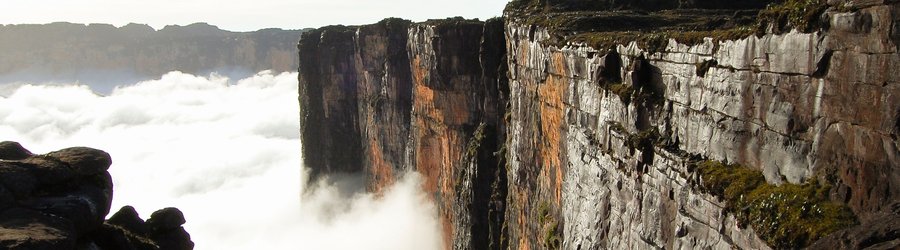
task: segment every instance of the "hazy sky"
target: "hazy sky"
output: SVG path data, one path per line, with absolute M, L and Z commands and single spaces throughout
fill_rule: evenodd
M 249 1 L 219 0 L 158 0 L 154 1 L 140 0 L 31 0 L 5 2 L 0 13 L 0 24 L 45 23 L 61 21 L 77 23 L 106 23 L 121 26 L 131 22 L 148 24 L 158 29 L 170 24 L 184 25 L 197 22 L 206 22 L 227 30 L 238 31 L 246 31 L 268 28 L 298 29 L 335 24 L 344 24 L 348 25 L 373 23 L 386 17 L 400 17 L 417 21 L 428 19 L 458 16 L 485 19 L 501 15 L 507 0 L 261 0 Z

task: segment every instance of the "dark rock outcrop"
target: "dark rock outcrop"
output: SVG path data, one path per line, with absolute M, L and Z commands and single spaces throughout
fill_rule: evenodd
M 882 210 L 870 215 L 870 219 L 864 221 L 859 225 L 836 232 L 818 241 L 808 248 L 811 249 L 900 249 L 900 203 L 895 203 Z
M 32 155 L 32 153 L 26 149 L 16 142 L 6 141 L 2 141 L 4 142 L 0 142 L 0 159 L 11 160 L 21 160 L 26 158 Z
M 69 249 L 80 248 L 119 249 L 192 249 L 193 245 L 189 236 L 181 226 L 185 221 L 181 212 L 174 208 L 167 208 L 154 213 L 150 222 L 144 223 L 132 207 L 125 207 L 104 223 L 105 216 L 109 213 L 112 200 L 113 186 L 111 177 L 107 171 L 112 162 L 109 154 L 99 150 L 82 147 L 69 148 L 42 155 L 33 155 L 16 142 L 1 142 L 0 147 L 0 247 L 7 249 Z
M 172 207 L 159 210 L 153 213 L 146 222 L 150 230 L 149 237 L 159 245 L 160 249 L 172 249 L 176 250 L 193 248 L 193 242 L 190 241 L 189 235 L 182 226 L 186 221 L 181 211 Z

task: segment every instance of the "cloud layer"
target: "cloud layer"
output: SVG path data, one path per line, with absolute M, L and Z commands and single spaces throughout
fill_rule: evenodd
M 108 96 L 97 95 L 89 87 L 81 85 L 32 85 L 0 86 L 0 140 L 18 141 L 37 154 L 72 146 L 87 146 L 105 150 L 113 156 L 114 163 L 110 170 L 115 183 L 113 211 L 124 205 L 133 205 L 145 217 L 158 208 L 173 206 L 182 209 L 189 222 L 185 225 L 199 249 L 438 249 L 441 239 L 434 207 L 419 190 L 420 178 L 411 173 L 380 197 L 361 191 L 358 176 L 336 176 L 325 182 L 315 184 L 307 191 L 301 167 L 298 119 L 296 73 L 275 75 L 265 72 L 237 81 L 215 76 L 200 77 L 173 71 L 159 79 L 114 89 Z

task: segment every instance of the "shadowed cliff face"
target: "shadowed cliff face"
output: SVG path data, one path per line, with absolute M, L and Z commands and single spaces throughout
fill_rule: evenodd
M 501 117 L 505 102 L 505 66 L 503 24 L 499 19 L 483 22 L 458 19 L 436 20 L 415 24 L 400 19 L 388 19 L 376 24 L 358 27 L 327 27 L 306 33 L 300 41 L 300 95 L 305 162 L 313 171 L 313 176 L 334 172 L 361 172 L 367 176 L 367 187 L 377 192 L 393 183 L 404 171 L 416 170 L 424 175 L 423 187 L 439 207 L 447 248 L 485 248 L 500 245 L 505 195 L 502 157 L 497 154 L 503 135 Z
M 378 192 L 393 183 L 404 172 L 408 170 L 408 166 L 404 166 L 406 147 L 409 136 L 410 113 L 412 102 L 412 83 L 406 44 L 410 22 L 397 19 L 388 19 L 376 25 L 360 27 L 358 37 L 358 57 L 356 72 L 363 72 L 361 81 L 359 83 L 360 91 L 358 95 L 363 101 L 359 114 L 366 162 L 365 171 L 371 188 Z
M 311 169 L 310 175 L 313 180 L 321 173 L 340 172 L 358 172 L 363 168 L 362 143 L 360 134 L 358 114 L 360 104 L 358 97 L 358 76 L 355 72 L 355 47 L 353 37 L 356 30 L 341 26 L 331 26 L 305 33 L 298 46 L 301 59 L 299 69 L 299 96 L 301 115 L 301 136 L 304 144 L 303 151 L 304 161 Z

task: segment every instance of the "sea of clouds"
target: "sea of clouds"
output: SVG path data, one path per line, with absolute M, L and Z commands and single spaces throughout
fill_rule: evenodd
M 214 75 L 206 77 L 171 71 L 160 79 L 119 86 L 106 95 L 98 95 L 86 84 L 45 85 L 24 83 L 0 85 L 0 140 L 17 141 L 34 153 L 44 153 L 72 146 L 86 146 L 105 150 L 114 157 L 110 171 L 114 180 L 113 212 L 125 205 L 133 205 L 145 219 L 155 210 L 166 207 L 177 207 L 183 211 L 187 220 L 186 228 L 199 249 L 438 249 L 442 243 L 435 207 L 420 190 L 420 176 L 410 173 L 381 196 L 362 191 L 359 176 L 334 176 L 331 181 L 307 185 L 301 159 L 296 73 L 275 74 L 262 72 L 246 79 L 234 80 Z

